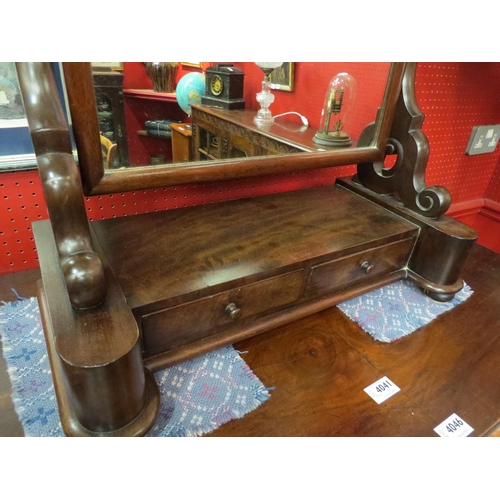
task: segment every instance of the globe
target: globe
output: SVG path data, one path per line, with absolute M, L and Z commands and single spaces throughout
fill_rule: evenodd
M 195 72 L 191 72 L 183 76 L 179 81 L 176 87 L 176 95 L 177 101 L 182 110 L 186 112 L 190 117 L 191 113 L 191 109 L 190 104 L 198 104 L 201 102 L 201 98 L 205 93 L 205 75 Z

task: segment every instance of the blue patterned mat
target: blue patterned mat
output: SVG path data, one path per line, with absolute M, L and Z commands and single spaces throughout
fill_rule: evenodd
M 155 437 L 176 437 L 199 436 L 212 431 L 230 420 L 242 417 L 259 406 L 269 398 L 269 393 L 238 353 L 231 345 L 219 350 L 163 370 L 154 374 L 161 393 L 161 405 L 159 418 L 147 436 Z M 64 437 L 60 422 L 55 394 L 37 300 L 33 297 L 0 306 L 0 338 L 13 388 L 13 401 L 26 436 L 39 437 Z
M 413 283 L 405 280 L 401 280 L 353 299 L 336 305 L 340 310 L 378 341 L 385 342 L 392 342 L 410 334 L 419 328 L 426 325 L 441 314 L 452 309 L 469 298 L 474 293 L 466 283 L 461 291 L 457 293 L 452 301 L 444 303 L 437 302 L 424 295 L 420 289 Z

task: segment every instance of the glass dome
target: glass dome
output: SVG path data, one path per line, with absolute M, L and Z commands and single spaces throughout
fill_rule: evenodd
M 347 147 L 351 145 L 352 141 L 349 135 L 349 124 L 356 95 L 357 85 L 355 79 L 347 73 L 339 73 L 331 80 L 326 93 L 320 123 L 320 127 L 313 139 L 315 143 L 327 146 Z

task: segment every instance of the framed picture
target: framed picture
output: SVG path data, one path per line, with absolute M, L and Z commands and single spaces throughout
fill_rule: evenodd
M 20 86 L 14 62 L 0 62 L 0 172 L 18 170 L 33 169 L 37 168 L 36 158 L 21 95 Z M 71 120 L 69 115 L 62 74 L 62 68 L 60 63 L 52 63 L 57 86 L 64 111 L 71 128 Z
M 193 67 L 197 67 L 200 68 L 202 67 L 202 63 L 200 62 L 181 62 L 181 65 Z
M 272 72 L 270 76 L 270 87 L 275 90 L 292 91 L 294 87 L 294 62 L 283 62 L 283 64 Z
M 121 62 L 91 62 L 91 64 L 92 68 L 97 69 L 99 68 L 104 69 L 110 69 L 116 71 L 122 71 L 123 69 L 123 63 Z
M 30 134 L 28 128 L 28 124 L 22 100 L 19 83 L 14 62 L 0 62 L 0 171 L 7 171 L 11 170 L 36 168 L 36 160 Z

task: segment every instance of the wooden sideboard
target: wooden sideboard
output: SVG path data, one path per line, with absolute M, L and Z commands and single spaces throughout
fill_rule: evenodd
M 334 149 L 315 144 L 312 140 L 317 131 L 311 127 L 307 127 L 293 121 L 284 119 L 279 119 L 274 123 L 264 127 L 259 127 L 252 121 L 256 115 L 256 110 L 228 110 L 202 105 L 192 105 L 193 147 L 193 159 L 197 161 L 269 155 L 279 155 L 303 152 L 325 151 Z

